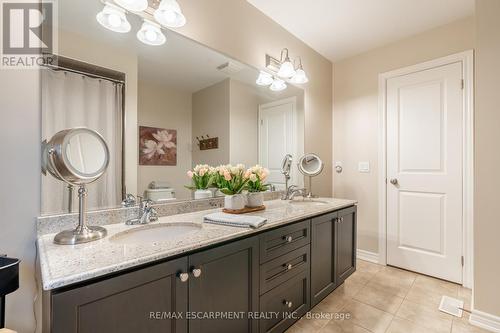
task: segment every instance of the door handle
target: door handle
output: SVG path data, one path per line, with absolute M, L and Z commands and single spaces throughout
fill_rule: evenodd
M 398 183 L 398 179 L 394 178 L 392 178 L 391 180 L 390 178 L 390 183 L 393 185 L 397 185 Z
M 189 277 L 189 274 L 187 273 L 179 273 L 178 275 L 178 279 L 179 278 L 181 282 L 185 282 L 188 281 Z
M 195 278 L 196 278 L 200 277 L 202 272 L 201 268 L 193 268 L 191 271 L 191 272 Z

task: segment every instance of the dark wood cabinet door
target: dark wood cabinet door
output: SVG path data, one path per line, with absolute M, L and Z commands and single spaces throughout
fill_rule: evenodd
M 259 306 L 259 237 L 251 237 L 201 252 L 189 256 L 189 265 L 192 272 L 189 279 L 189 311 L 190 315 L 189 326 L 189 333 L 234 333 L 257 332 L 259 323 L 248 316 L 249 312 L 253 313 L 258 312 Z M 214 318 L 206 318 L 211 315 Z M 226 317 L 216 317 L 221 315 Z M 231 318 L 226 316 L 236 316 Z
M 354 206 L 338 211 L 338 215 L 335 234 L 336 234 L 337 260 L 337 284 L 340 284 L 356 270 L 356 207 Z
M 187 309 L 188 283 L 180 280 L 177 274 L 187 271 L 187 257 L 145 268 L 67 291 L 53 294 L 51 298 L 52 312 L 52 333 L 182 333 L 187 332 L 187 321 L 183 319 L 175 319 L 176 314 L 181 313 L 185 315 Z
M 313 218 L 311 222 L 311 306 L 313 307 L 336 288 L 337 284 L 336 277 L 336 251 L 335 222 L 338 214 L 336 212 Z

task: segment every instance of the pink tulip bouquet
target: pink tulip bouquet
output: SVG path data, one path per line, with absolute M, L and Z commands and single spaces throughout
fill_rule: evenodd
M 205 190 L 209 188 L 213 184 L 215 180 L 216 170 L 208 165 L 196 165 L 194 169 L 187 172 L 188 177 L 192 180 L 192 186 L 184 186 L 187 188 L 193 190 Z
M 268 185 L 264 184 L 269 174 L 269 170 L 259 165 L 255 165 L 247 170 L 245 173 L 244 178 L 248 179 L 247 186 L 246 184 L 246 189 L 251 193 L 259 192 L 263 192 L 268 190 Z
M 235 166 L 229 165 L 222 165 L 216 168 L 215 178 L 215 182 L 216 186 L 223 194 L 228 195 L 233 195 L 240 194 L 245 189 L 249 179 L 245 177 L 245 168 L 243 164 L 239 164 Z

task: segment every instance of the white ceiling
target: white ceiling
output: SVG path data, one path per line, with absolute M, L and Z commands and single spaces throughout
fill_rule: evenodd
M 358 54 L 451 22 L 474 14 L 474 0 L 247 0 L 253 5 L 304 42 L 330 60 L 335 61 Z

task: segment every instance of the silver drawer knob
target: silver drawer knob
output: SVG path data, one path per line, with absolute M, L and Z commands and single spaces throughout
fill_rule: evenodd
M 286 307 L 291 308 L 292 308 L 293 304 L 291 301 L 284 300 L 283 303 Z
M 291 264 L 287 264 L 285 265 L 287 269 L 287 270 L 291 270 L 293 267 L 293 265 Z
M 283 238 L 287 241 L 285 242 L 291 243 L 293 240 L 292 236 L 286 236 Z
M 189 274 L 187 273 L 179 273 L 178 276 L 181 282 L 185 282 L 188 281 L 189 277 Z
M 201 269 L 202 268 L 193 268 L 191 272 L 195 278 L 196 278 L 200 277 L 202 272 Z
M 394 185 L 397 185 L 398 183 L 398 179 L 394 178 L 392 179 L 390 179 L 390 183 Z

